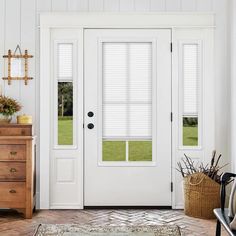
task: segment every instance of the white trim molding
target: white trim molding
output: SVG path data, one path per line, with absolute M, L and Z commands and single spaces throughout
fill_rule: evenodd
M 168 28 L 172 30 L 172 41 L 177 30 L 191 30 L 196 29 L 203 30 L 202 34 L 208 39 L 207 45 L 211 44 L 212 37 L 215 26 L 215 15 L 212 13 L 114 13 L 66 13 L 41 13 L 40 16 L 40 209 L 50 209 L 50 149 L 52 144 L 50 138 L 51 123 L 50 116 L 50 99 L 51 93 L 50 89 L 51 85 L 52 73 L 50 68 L 51 56 L 51 29 L 74 29 L 81 30 L 80 38 L 83 38 L 83 33 L 84 29 L 104 28 L 141 29 L 157 29 Z M 174 108 L 178 99 L 178 92 L 173 90 L 178 90 L 178 84 L 175 75 L 179 71 L 175 64 L 177 62 L 172 57 L 172 111 L 176 112 L 174 119 L 178 113 L 178 106 Z M 180 183 L 177 184 L 178 180 L 173 173 L 175 164 L 178 159 L 175 153 L 176 149 L 174 147 L 176 140 L 172 147 L 173 152 L 172 161 L 172 181 L 174 181 L 174 191 L 172 195 L 172 208 L 181 207 L 181 202 L 175 199 L 180 199 L 176 194 L 176 189 L 180 187 Z M 79 55 L 81 73 L 83 73 L 83 42 L 80 43 L 81 52 Z M 207 88 L 212 81 L 212 75 L 210 71 L 213 68 L 211 63 L 207 75 L 211 76 Z M 70 208 L 70 206 L 53 205 L 53 208 Z M 205 154 L 201 154 L 203 159 L 213 145 L 209 145 Z M 178 49 L 173 40 L 173 50 Z M 80 176 L 83 187 L 83 172 Z M 172 131 L 172 135 L 176 135 L 176 131 Z M 205 59 L 212 59 L 212 57 L 206 57 Z M 185 40 L 184 35 L 181 40 Z M 83 108 L 79 109 L 82 113 Z M 82 140 L 82 137 L 77 138 Z M 212 52 L 210 47 L 210 53 Z M 211 32 L 206 32 L 208 30 Z
M 175 28 L 202 27 L 206 28 L 211 27 L 215 27 L 215 18 L 214 14 L 200 13 L 134 13 L 82 13 L 78 14 L 68 13 L 40 13 L 40 28 L 61 28 L 65 27 L 76 28 Z

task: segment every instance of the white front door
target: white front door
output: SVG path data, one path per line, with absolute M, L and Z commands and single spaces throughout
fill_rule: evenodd
M 86 29 L 84 33 L 84 133 L 84 206 L 171 206 L 171 54 L 170 50 L 171 36 L 171 30 L 167 29 Z

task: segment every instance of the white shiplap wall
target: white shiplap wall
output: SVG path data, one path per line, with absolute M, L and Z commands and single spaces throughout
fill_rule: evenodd
M 40 81 L 39 68 L 39 12 L 53 12 L 57 11 L 76 12 L 86 11 L 133 12 L 135 11 L 140 12 L 158 11 L 167 12 L 176 11 L 181 12 L 185 11 L 194 12 L 212 12 L 216 13 L 216 32 L 215 36 L 216 42 L 216 68 L 215 72 L 216 90 L 216 147 L 218 151 L 222 153 L 226 161 L 229 160 L 229 134 L 230 128 L 229 123 L 230 103 L 229 60 L 228 35 L 228 0 L 0 0 L 0 77 L 6 76 L 6 68 L 3 62 L 2 55 L 7 53 L 8 48 L 14 50 L 17 44 L 21 45 L 22 49 L 28 49 L 30 53 L 35 56 L 30 62 L 30 73 L 35 79 L 25 86 L 23 82 L 15 82 L 9 87 L 7 83 L 0 80 L 0 84 L 3 86 L 5 94 L 20 100 L 24 107 L 22 113 L 32 114 L 36 125 L 36 134 L 39 134 L 39 123 L 38 119 L 39 113 L 39 85 Z

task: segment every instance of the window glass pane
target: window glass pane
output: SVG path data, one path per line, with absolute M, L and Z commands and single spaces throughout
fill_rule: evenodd
M 198 44 L 184 44 L 183 47 L 183 138 L 182 142 L 184 146 L 198 146 L 198 118 L 199 88 L 199 62 L 198 64 L 199 59 Z
M 129 141 L 129 161 L 152 161 L 152 141 Z
M 127 99 L 126 85 L 127 81 L 127 70 L 128 72 L 127 63 L 127 45 L 123 43 L 105 43 L 103 46 L 103 69 L 104 67 L 103 74 L 103 100 L 106 101 L 119 101 L 119 102 L 128 100 Z
M 198 45 L 184 45 L 184 59 L 183 63 L 184 91 L 184 114 L 187 115 L 196 115 L 198 111 L 198 82 L 199 78 L 198 69 Z
M 147 42 L 141 43 L 123 42 L 119 43 L 108 42 L 110 43 L 103 43 L 103 69 L 102 67 L 103 75 L 103 140 L 104 138 L 103 149 L 106 147 L 106 152 L 103 151 L 103 161 L 110 160 L 106 155 L 108 149 L 108 144 L 111 145 L 113 151 L 117 148 L 119 154 L 120 147 L 119 142 L 120 142 L 124 145 L 127 141 L 126 151 L 121 159 L 115 158 L 117 160 L 130 160 L 129 155 L 132 155 L 132 160 L 149 160 L 151 153 L 148 158 L 145 155 L 145 149 L 143 155 L 138 149 L 137 152 L 141 153 L 135 158 L 135 148 L 139 145 L 132 145 L 130 153 L 128 150 L 128 140 L 151 140 L 152 132 L 152 64 L 152 43 Z M 117 143 L 112 140 L 117 139 L 121 140 Z M 146 145 L 145 141 L 142 145 Z
M 184 117 L 183 120 L 183 145 L 186 146 L 197 146 L 198 144 L 198 118 L 196 117 Z
M 129 128 L 128 126 L 129 137 L 134 137 L 132 138 L 140 137 L 151 138 L 151 133 L 152 126 L 151 128 L 152 120 L 151 122 L 152 116 L 152 108 L 151 104 L 145 104 L 133 105 L 133 104 L 129 106 L 129 114 L 128 112 L 129 118 Z
M 73 83 L 71 82 L 58 82 L 58 145 L 73 145 Z
M 130 101 L 151 101 L 152 93 L 152 69 L 151 71 L 152 63 L 152 58 L 151 43 L 131 43 L 128 48 L 129 52 L 130 67 L 129 74 L 129 95 Z
M 126 105 L 114 104 L 104 104 L 103 107 L 103 136 L 104 138 L 117 137 L 126 137 L 127 135 L 127 114 L 126 109 L 127 111 Z
M 73 53 L 72 48 L 73 50 L 73 45 L 70 43 L 61 43 L 63 44 L 58 44 L 58 77 L 61 78 L 71 78 L 73 73 L 72 70 Z
M 126 159 L 126 143 L 123 141 L 103 141 L 103 161 L 125 161 Z

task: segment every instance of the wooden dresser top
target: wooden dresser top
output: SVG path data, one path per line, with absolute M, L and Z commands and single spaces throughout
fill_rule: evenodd
M 16 128 L 17 127 L 18 128 L 23 127 L 21 128 L 25 127 L 23 128 L 28 127 L 32 127 L 32 124 L 23 124 L 12 123 L 8 124 L 0 124 L 0 129 L 1 127 L 8 128 Z

